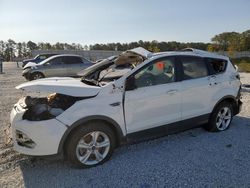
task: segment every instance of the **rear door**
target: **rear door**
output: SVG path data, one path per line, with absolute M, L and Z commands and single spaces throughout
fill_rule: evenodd
M 64 56 L 64 61 L 66 65 L 67 72 L 67 76 L 77 76 L 77 73 L 83 69 L 86 67 L 84 66 L 86 66 L 81 57 L 73 56 L 66 56 L 65 58 Z
M 181 83 L 182 106 L 181 108 L 182 114 L 181 116 L 183 120 L 204 115 L 210 113 L 211 106 L 211 102 L 213 93 L 212 89 L 210 85 L 210 79 L 207 66 L 203 58 L 194 56 L 179 56 L 179 60 L 182 67 L 182 77 L 183 81 Z

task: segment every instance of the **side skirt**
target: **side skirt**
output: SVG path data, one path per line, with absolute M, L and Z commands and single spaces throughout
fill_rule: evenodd
M 139 142 L 151 139 L 153 139 L 168 135 L 187 130 L 193 128 L 198 127 L 204 124 L 208 123 L 208 122 L 210 115 L 211 114 L 206 114 L 204 115 L 188 119 L 173 123 L 165 125 L 152 128 L 145 130 L 132 133 L 130 133 L 125 137 L 127 137 L 127 141 L 128 143 L 132 143 Z

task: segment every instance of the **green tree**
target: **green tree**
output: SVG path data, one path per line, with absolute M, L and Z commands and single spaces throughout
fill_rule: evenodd
M 16 56 L 20 58 L 23 57 L 23 46 L 21 42 L 19 42 L 19 44 L 18 42 L 16 46 L 17 50 L 17 54 L 19 54 Z
M 239 43 L 241 34 L 236 32 L 225 32 L 214 36 L 211 40 L 213 43 L 219 46 L 219 50 L 224 51 L 239 51 L 240 49 L 240 45 Z
M 6 47 L 4 51 L 4 56 L 7 62 L 8 61 L 12 61 L 15 56 L 15 52 L 16 50 L 15 46 L 16 44 L 14 40 L 10 39 L 9 39 L 5 45 Z
M 28 41 L 27 44 L 28 51 L 29 55 L 31 55 L 31 51 L 34 50 L 38 49 L 38 48 L 37 44 L 31 41 Z
M 246 31 L 241 34 L 240 41 L 240 49 L 243 51 L 249 51 L 250 49 L 250 30 L 248 30 Z

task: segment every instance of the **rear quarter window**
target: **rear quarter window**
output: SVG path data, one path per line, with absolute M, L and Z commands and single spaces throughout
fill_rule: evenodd
M 206 62 L 207 62 L 210 74 L 217 74 L 225 72 L 226 68 L 228 62 L 227 61 L 223 59 L 207 58 L 206 57 Z

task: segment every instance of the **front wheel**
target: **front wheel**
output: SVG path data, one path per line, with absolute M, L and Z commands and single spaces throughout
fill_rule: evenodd
M 38 72 L 36 72 L 31 75 L 31 80 L 35 80 L 40 79 L 45 77 L 42 73 Z
M 233 117 L 233 110 L 231 104 L 226 102 L 222 102 L 224 103 L 219 104 L 215 109 L 212 114 L 210 120 L 208 124 L 205 128 L 210 131 L 214 132 L 223 131 L 229 128 L 230 125 Z
M 66 151 L 69 161 L 76 166 L 86 168 L 96 166 L 105 162 L 110 158 L 112 154 L 115 147 L 115 136 L 113 130 L 105 124 L 93 122 L 86 125 L 84 125 L 72 133 L 67 144 Z

